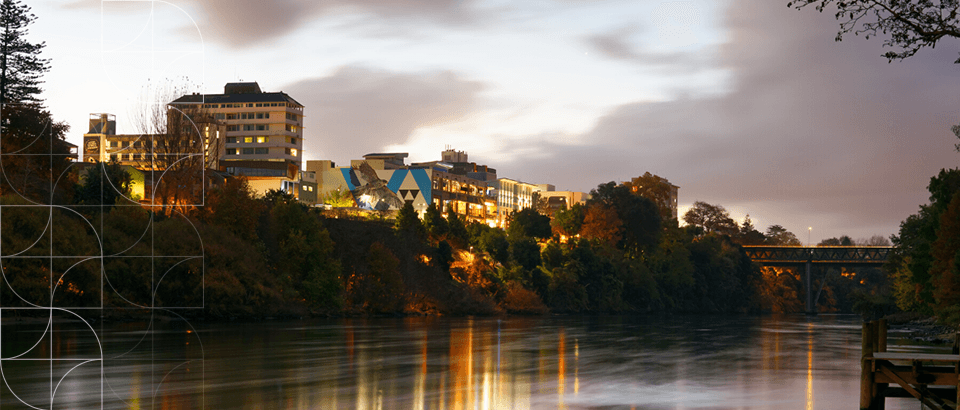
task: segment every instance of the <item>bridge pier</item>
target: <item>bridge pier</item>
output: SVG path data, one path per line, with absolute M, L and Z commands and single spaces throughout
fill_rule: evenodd
M 817 293 L 813 291 L 812 272 L 813 265 L 822 266 L 826 265 L 839 266 L 879 266 L 885 264 L 889 254 L 895 248 L 888 246 L 775 246 L 758 245 L 754 246 L 747 245 L 742 248 L 752 261 L 767 266 L 799 267 L 803 265 L 804 273 L 803 284 L 805 296 L 805 310 L 807 314 L 817 315 L 816 299 Z

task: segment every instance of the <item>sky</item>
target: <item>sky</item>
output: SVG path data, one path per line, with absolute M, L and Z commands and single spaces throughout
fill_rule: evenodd
M 68 140 L 79 146 L 90 113 L 115 113 L 120 133 L 137 133 L 133 118 L 151 104 L 166 102 L 184 92 L 221 93 L 227 81 L 257 81 L 264 91 L 284 91 L 305 106 L 304 159 L 330 159 L 342 165 L 371 152 L 409 152 L 409 162 L 438 160 L 446 146 L 469 153 L 469 160 L 498 169 L 498 176 L 585 193 L 608 181 L 622 182 L 650 171 L 679 186 L 680 215 L 697 200 L 725 207 L 738 222 L 748 215 L 759 229 L 779 223 L 805 243 L 843 235 L 859 238 L 897 233 L 900 222 L 928 201 L 927 183 L 940 169 L 956 167 L 959 158 L 950 126 L 960 123 L 960 65 L 955 65 L 960 41 L 945 41 L 902 62 L 887 62 L 881 39 L 846 36 L 842 42 L 834 42 L 838 24 L 829 11 L 788 9 L 785 0 L 638 1 L 634 0 L 335 0 L 167 0 L 47 0 L 28 3 L 37 17 L 28 39 L 47 43 L 42 56 L 51 59 L 42 96 L 55 118 L 71 124 Z

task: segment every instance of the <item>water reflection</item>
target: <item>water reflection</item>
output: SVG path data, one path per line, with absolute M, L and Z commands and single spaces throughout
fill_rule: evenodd
M 859 317 L 825 316 L 817 317 L 577 317 L 453 319 L 441 318 L 355 319 L 303 322 L 210 325 L 198 328 L 199 338 L 174 324 L 122 324 L 102 329 L 106 356 L 101 377 L 100 368 L 78 368 L 57 391 L 55 408 L 101 407 L 111 409 L 211 408 L 216 409 L 428 409 L 451 410 L 482 409 L 664 409 L 737 408 L 741 409 L 822 408 L 848 409 L 858 405 L 859 362 Z M 14 392 L 38 408 L 48 408 L 50 366 L 12 360 L 13 353 L 62 358 L 90 350 L 86 340 L 61 326 L 55 337 L 45 337 L 31 350 L 39 335 L 48 335 L 40 326 L 3 325 L 2 371 L 9 383 L 0 392 L 5 407 L 14 402 Z M 916 408 L 911 401 L 888 401 L 887 408 Z M 182 358 L 200 354 L 204 367 Z

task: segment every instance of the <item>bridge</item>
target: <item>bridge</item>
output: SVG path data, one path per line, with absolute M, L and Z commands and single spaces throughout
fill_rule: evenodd
M 811 314 L 816 314 L 816 305 L 812 289 L 811 269 L 813 265 L 826 265 L 854 267 L 858 266 L 877 267 L 886 263 L 890 254 L 894 248 L 889 246 L 816 246 L 812 247 L 794 246 L 743 246 L 744 251 L 753 261 L 765 266 L 797 267 L 801 266 L 805 267 L 805 275 L 804 284 L 806 300 L 806 313 Z

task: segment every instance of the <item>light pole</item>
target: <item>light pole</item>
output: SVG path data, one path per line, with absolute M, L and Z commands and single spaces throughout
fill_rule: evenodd
M 812 246 L 811 239 L 812 231 L 812 227 L 808 227 L 808 246 Z

